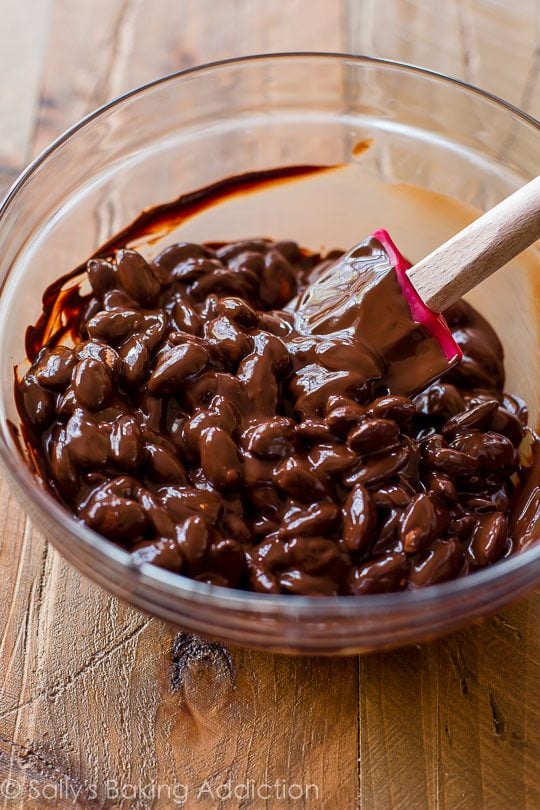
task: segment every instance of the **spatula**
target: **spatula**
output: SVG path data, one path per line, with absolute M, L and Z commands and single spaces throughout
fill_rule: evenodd
M 540 175 L 469 225 L 412 267 L 399 251 L 386 231 L 380 229 L 329 266 L 309 285 L 295 306 L 300 330 L 306 333 L 330 336 L 340 334 L 354 336 L 379 365 L 382 380 L 393 394 L 413 394 L 461 360 L 461 351 L 440 313 L 540 238 Z

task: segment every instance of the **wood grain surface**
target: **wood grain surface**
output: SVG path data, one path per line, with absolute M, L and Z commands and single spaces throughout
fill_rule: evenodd
M 0 607 L 0 807 L 21 808 L 315 807 L 374 810 L 423 808 L 519 810 L 540 807 L 538 787 L 539 723 L 538 709 L 540 597 L 534 596 L 482 626 L 427 645 L 358 659 L 293 659 L 225 648 L 201 641 L 131 609 L 82 578 L 47 546 L 19 509 L 5 483 L 0 483 L 0 568 L 2 580 Z M 163 74 L 204 61 L 263 51 L 312 49 L 363 52 L 419 63 L 470 80 L 540 115 L 540 3 L 533 0 L 450 0 L 440 3 L 417 0 L 49 0 L 0 0 L 0 63 L 2 110 L 0 121 L 0 190 L 5 189 L 25 163 L 71 123 L 120 92 Z

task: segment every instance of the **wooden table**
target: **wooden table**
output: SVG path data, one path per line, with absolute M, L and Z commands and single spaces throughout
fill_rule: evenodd
M 0 488 L 2 600 L 0 606 L 0 782 L 5 779 L 2 807 L 174 807 L 187 795 L 187 807 L 207 807 L 418 808 L 521 810 L 540 806 L 538 783 L 538 639 L 539 598 L 534 596 L 482 626 L 433 643 L 388 654 L 344 659 L 293 659 L 211 646 L 195 640 L 179 646 L 176 629 L 126 607 L 78 575 L 48 546 L 23 515 L 5 483 Z M 365 52 L 423 64 L 479 84 L 540 117 L 540 3 L 530 0 L 452 0 L 442 3 L 415 0 L 21 0 L 0 0 L 0 53 L 2 113 L 0 120 L 0 184 L 4 189 L 34 154 L 85 113 L 125 90 L 163 74 L 201 62 L 252 52 L 303 49 Z

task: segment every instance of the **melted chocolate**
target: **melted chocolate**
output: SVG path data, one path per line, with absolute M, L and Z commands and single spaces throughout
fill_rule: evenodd
M 311 283 L 298 303 L 292 302 L 293 309 L 297 312 L 300 328 L 308 334 L 325 336 L 339 343 L 352 338 L 358 343 L 357 352 L 359 362 L 368 358 L 377 366 L 377 375 L 391 393 L 408 395 L 423 388 L 458 362 L 461 352 L 446 326 L 433 315 L 423 323 L 412 321 L 415 301 L 411 305 L 407 290 L 403 289 L 402 277 L 410 265 L 399 253 L 385 231 L 379 231 L 328 267 Z
M 159 205 L 144 211 L 128 226 L 113 236 L 94 253 L 92 258 L 109 257 L 117 250 L 129 246 L 134 246 L 170 232 L 192 218 L 227 199 L 263 190 L 274 185 L 334 170 L 337 166 L 295 165 L 267 170 L 250 172 L 225 178 L 206 187 L 182 195 L 172 202 Z M 27 326 L 25 347 L 27 358 L 32 361 L 43 346 L 56 343 L 67 336 L 76 337 L 78 318 L 90 296 L 80 296 L 78 287 L 69 285 L 73 280 L 86 275 L 86 263 L 79 266 L 50 285 L 42 295 L 43 311 L 36 324 Z
M 173 227 L 229 193 L 239 193 L 281 178 L 278 172 L 231 179 L 143 214 L 132 226 L 108 242 L 84 267 L 93 292 L 84 296 L 63 278 L 46 290 L 41 320 L 26 333 L 30 368 L 15 388 L 26 443 L 37 472 L 79 520 L 131 551 L 138 562 L 150 562 L 206 582 L 269 593 L 360 594 L 422 587 L 471 573 L 538 539 L 538 480 L 529 472 L 528 495 L 516 493 L 517 477 L 526 475 L 517 453 L 526 429 L 527 411 L 522 401 L 503 393 L 504 373 L 501 343 L 487 322 L 466 303 L 458 303 L 446 313 L 452 335 L 464 354 L 461 363 L 412 399 L 402 394 L 448 369 L 447 357 L 427 330 L 412 320 L 394 272 L 392 258 L 378 239 L 369 239 L 344 257 L 338 250 L 324 258 L 288 243 L 260 239 L 228 244 L 173 244 L 149 261 L 123 245 Z M 341 261 L 343 287 L 329 303 L 329 264 Z M 380 283 L 361 285 L 351 297 L 350 284 L 366 270 Z M 285 179 L 320 170 L 313 166 L 284 171 Z M 62 345 L 69 337 L 75 348 Z

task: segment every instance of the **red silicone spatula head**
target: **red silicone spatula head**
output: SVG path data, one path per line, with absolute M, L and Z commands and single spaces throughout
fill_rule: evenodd
M 394 394 L 413 394 L 448 370 L 461 359 L 462 354 L 443 317 L 430 310 L 422 301 L 406 275 L 411 265 L 399 251 L 386 230 L 379 230 L 324 270 L 312 283 L 300 298 L 295 309 L 301 331 L 318 335 L 347 335 L 359 341 L 359 349 L 370 354 L 380 371 L 381 380 Z
M 408 303 L 413 321 L 423 326 L 430 335 L 437 340 L 448 362 L 453 365 L 462 358 L 462 353 L 442 315 L 434 312 L 423 302 L 415 288 L 408 279 L 407 272 L 411 267 L 410 263 L 400 252 L 386 230 L 380 228 L 371 235 L 382 244 L 389 259 L 394 267 L 401 290 Z

